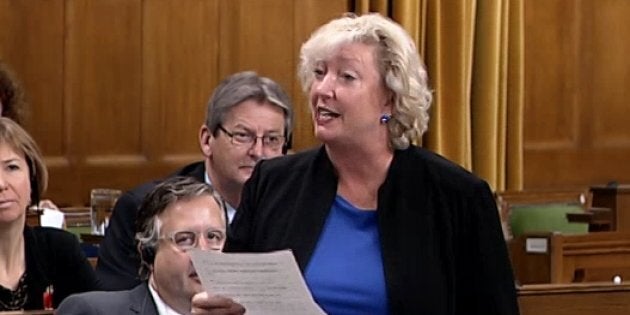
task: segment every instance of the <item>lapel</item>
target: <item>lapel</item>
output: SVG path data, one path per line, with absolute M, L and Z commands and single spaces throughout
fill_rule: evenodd
M 298 190 L 298 197 L 293 200 L 297 201 L 295 207 L 297 212 L 295 224 L 291 224 L 288 228 L 288 248 L 292 248 L 298 264 L 303 273 L 314 250 L 336 195 L 337 185 L 337 178 L 332 164 L 327 155 L 323 146 L 313 154 L 313 162 L 309 164 L 308 168 L 303 176 L 303 183 Z
M 417 313 L 434 314 L 443 312 L 443 298 L 448 293 L 447 285 L 451 261 L 444 259 L 446 253 L 450 251 L 450 240 L 446 231 L 450 229 L 444 206 L 440 201 L 442 193 L 431 173 L 432 164 L 428 164 L 424 151 L 414 147 L 404 150 L 396 150 L 387 178 L 379 190 L 378 213 L 381 247 L 391 313 Z M 425 297 L 424 300 L 417 297 Z
M 158 315 L 156 307 L 152 297 L 149 291 L 148 284 L 149 282 L 145 281 L 133 289 L 129 291 L 129 309 L 133 314 L 152 315 Z

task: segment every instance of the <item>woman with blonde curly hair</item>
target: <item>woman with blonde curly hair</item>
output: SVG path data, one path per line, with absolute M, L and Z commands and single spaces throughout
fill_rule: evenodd
M 259 163 L 246 186 L 226 246 L 228 251 L 267 251 L 291 248 L 316 302 L 329 314 L 518 314 L 514 282 L 493 196 L 487 183 L 450 161 L 415 145 L 427 128 L 431 98 L 426 72 L 413 41 L 400 25 L 378 14 L 368 14 L 361 16 L 348 15 L 334 20 L 316 30 L 301 49 L 299 76 L 308 98 L 316 137 L 324 144 L 320 148 Z

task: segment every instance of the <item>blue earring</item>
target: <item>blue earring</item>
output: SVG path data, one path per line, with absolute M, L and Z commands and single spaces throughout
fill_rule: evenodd
M 385 124 L 391 119 L 391 115 L 387 114 L 383 114 L 380 118 L 380 122 L 381 124 Z

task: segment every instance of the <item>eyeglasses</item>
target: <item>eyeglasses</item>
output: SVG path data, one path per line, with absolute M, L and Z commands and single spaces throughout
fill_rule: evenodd
M 223 231 L 219 231 L 211 228 L 203 232 L 185 231 L 177 231 L 170 233 L 163 237 L 160 237 L 160 239 L 165 239 L 170 241 L 179 249 L 184 252 L 185 252 L 199 246 L 198 245 L 199 241 L 199 234 L 202 234 L 209 246 L 213 250 L 218 250 L 221 248 L 222 242 L 225 238 L 225 234 Z
M 260 137 L 250 133 L 237 131 L 231 132 L 227 131 L 222 125 L 218 125 L 218 129 L 225 133 L 225 134 L 231 138 L 231 143 L 235 145 L 255 145 L 258 139 L 262 139 L 262 144 L 266 147 L 272 149 L 278 149 L 282 147 L 285 143 L 285 137 L 280 135 L 265 135 Z

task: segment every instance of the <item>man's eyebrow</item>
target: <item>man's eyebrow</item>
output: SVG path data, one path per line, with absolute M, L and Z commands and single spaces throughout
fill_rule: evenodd
M 252 134 L 256 134 L 256 132 L 250 128 L 244 125 L 238 124 L 237 124 L 232 128 L 235 129 L 241 129 L 247 132 Z M 272 130 L 268 130 L 264 131 L 264 135 L 271 135 L 269 134 L 277 135 L 281 135 L 285 132 L 284 131 L 283 129 L 279 130 L 274 130 L 276 129 Z

